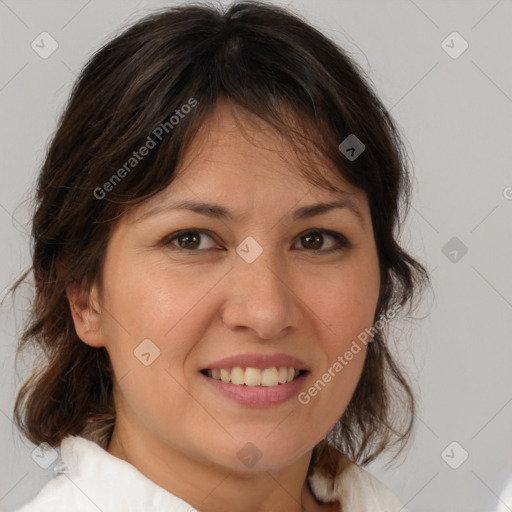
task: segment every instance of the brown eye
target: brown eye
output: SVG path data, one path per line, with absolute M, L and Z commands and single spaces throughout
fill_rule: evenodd
M 314 251 L 324 252 L 328 253 L 334 251 L 338 251 L 350 247 L 350 243 L 344 236 L 339 233 L 329 231 L 321 229 L 317 229 L 309 232 L 302 235 L 299 239 L 303 247 L 313 252 Z M 325 240 L 332 240 L 325 248 Z
M 203 250 L 211 249 L 215 245 L 211 236 L 202 231 L 194 230 L 187 230 L 185 231 L 181 231 L 170 236 L 165 242 L 166 245 L 174 245 L 179 249 L 195 251 L 196 249 Z M 208 247 L 208 242 L 203 241 L 208 239 L 211 241 Z
M 351 247 L 350 242 L 342 234 L 321 229 L 316 229 L 303 234 L 298 239 L 303 248 L 313 253 L 328 253 L 345 249 Z M 175 232 L 164 239 L 163 244 L 169 246 L 173 246 L 184 251 L 198 252 L 215 248 L 215 243 L 211 235 L 207 234 L 205 231 L 188 229 Z
M 323 243 L 323 236 L 318 233 L 309 233 L 311 234 L 304 235 L 302 238 L 303 241 L 303 245 L 307 248 L 316 250 L 320 249 Z
M 199 246 L 200 242 L 200 237 L 195 233 L 188 233 L 178 236 L 177 241 L 179 246 L 185 249 L 195 249 Z

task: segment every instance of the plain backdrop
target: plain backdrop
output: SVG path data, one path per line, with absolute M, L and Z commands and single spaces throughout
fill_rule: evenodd
M 426 318 L 401 322 L 393 331 L 397 341 L 392 345 L 412 380 L 419 404 L 414 437 L 399 466 L 389 471 L 383 458 L 367 468 L 390 487 L 411 512 L 489 512 L 498 510 L 499 498 L 512 474 L 512 233 L 511 228 L 512 200 L 511 145 L 512 127 L 512 2 L 508 0 L 453 1 L 399 0 L 298 0 L 276 4 L 289 6 L 342 45 L 365 70 L 404 135 L 414 171 L 414 197 L 401 243 L 427 265 L 432 277 L 432 289 L 417 314 Z M 0 0 L 0 111 L 1 115 L 0 258 L 0 293 L 30 264 L 30 198 L 45 151 L 75 79 L 87 58 L 126 23 L 135 21 L 155 7 L 174 4 L 169 2 L 96 0 L 38 1 Z M 44 470 L 32 460 L 33 446 L 18 435 L 12 424 L 12 409 L 16 391 L 26 375 L 26 367 L 14 374 L 14 349 L 30 290 L 27 285 L 14 305 L 6 299 L 0 313 L 0 508 L 8 512 L 30 499 L 53 476 L 52 466 Z M 30 45 L 43 32 L 48 32 L 59 47 L 45 60 Z

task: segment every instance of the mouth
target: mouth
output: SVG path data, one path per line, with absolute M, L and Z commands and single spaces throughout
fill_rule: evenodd
M 204 369 L 199 372 L 206 376 L 215 380 L 240 386 L 253 387 L 274 387 L 284 385 L 298 379 L 309 371 L 286 366 L 262 368 L 236 366 L 232 368 L 226 368 Z

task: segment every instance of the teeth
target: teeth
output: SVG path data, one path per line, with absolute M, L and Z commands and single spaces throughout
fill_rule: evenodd
M 250 368 L 250 367 L 245 369 L 244 379 L 244 383 L 248 386 L 257 386 L 261 385 L 261 370 L 256 368 Z
M 284 384 L 293 380 L 299 375 L 300 370 L 292 368 L 282 367 L 274 367 L 262 369 L 250 367 L 245 368 L 239 367 L 235 367 L 231 369 L 220 369 L 207 370 L 208 376 L 226 383 L 230 382 L 238 385 L 257 386 L 272 387 L 280 384 Z
M 239 367 L 236 367 L 232 369 L 231 374 L 231 382 L 234 384 L 240 384 L 238 385 L 244 384 L 244 375 L 245 373 L 243 368 Z
M 278 371 L 275 366 L 272 368 L 264 369 L 261 373 L 261 385 L 266 387 L 277 386 L 278 384 Z

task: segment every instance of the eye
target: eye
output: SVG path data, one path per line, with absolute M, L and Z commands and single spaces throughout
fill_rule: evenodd
M 213 241 L 212 237 L 202 230 L 187 230 L 183 230 L 172 234 L 164 240 L 164 244 L 167 245 L 171 244 L 176 245 L 179 249 L 190 250 L 194 251 L 199 249 L 202 250 L 210 249 L 214 248 L 215 243 L 212 244 L 204 243 L 202 239 L 209 239 L 212 243 Z
M 345 249 L 350 247 L 351 245 L 345 236 L 339 233 L 322 229 L 315 229 L 301 235 L 299 240 L 306 249 L 310 249 L 310 252 L 326 252 L 328 253 Z M 326 238 L 329 239 L 334 240 L 334 245 L 332 242 L 325 250 L 324 243 Z
M 352 246 L 345 236 L 339 233 L 322 229 L 314 229 L 302 234 L 298 239 L 304 248 L 313 253 L 327 253 L 344 250 Z M 212 236 L 203 230 L 195 229 L 188 229 L 176 232 L 168 236 L 162 242 L 164 246 L 172 245 L 179 249 L 190 251 L 196 251 L 214 249 L 216 245 Z M 325 244 L 326 239 L 331 240 L 326 249 Z

